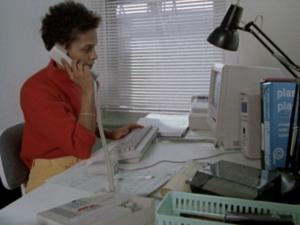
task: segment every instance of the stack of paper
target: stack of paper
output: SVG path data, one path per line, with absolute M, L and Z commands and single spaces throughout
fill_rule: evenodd
M 188 129 L 189 125 L 188 119 L 188 115 L 179 115 L 159 114 L 150 114 L 143 118 L 140 118 L 137 123 L 144 126 L 150 126 L 150 125 L 159 127 L 159 135 L 163 137 L 184 137 Z

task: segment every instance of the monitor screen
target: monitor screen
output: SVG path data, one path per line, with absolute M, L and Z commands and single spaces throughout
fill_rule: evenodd
M 221 77 L 221 73 L 217 71 L 215 73 L 214 85 L 213 96 L 213 102 L 214 106 L 216 106 L 217 108 L 218 102 L 220 89 Z

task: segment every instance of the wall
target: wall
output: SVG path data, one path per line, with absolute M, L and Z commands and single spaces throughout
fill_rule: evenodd
M 19 96 L 20 88 L 27 78 L 47 65 L 49 61 L 49 58 L 40 37 L 41 18 L 47 13 L 49 6 L 59 3 L 62 0 L 0 0 L 0 47 L 1 51 L 0 58 L 0 66 L 1 70 L 0 81 L 0 131 L 11 125 L 24 121 L 19 102 Z
M 22 85 L 27 78 L 48 64 L 49 59 L 45 50 L 39 33 L 40 25 L 40 19 L 48 10 L 49 6 L 60 2 L 60 0 L 0 0 L 0 47 L 1 51 L 0 58 L 0 66 L 1 70 L 0 81 L 0 131 L 13 124 L 24 121 L 19 104 L 19 92 Z M 254 19 L 258 14 L 262 14 L 264 18 L 263 30 L 293 59 L 300 60 L 300 53 L 297 39 L 300 35 L 300 25 L 296 22 L 300 21 L 300 14 L 297 12 L 300 7 L 300 1 L 296 0 L 288 0 L 284 1 L 280 0 L 241 0 L 240 5 L 244 8 L 243 21 L 247 22 Z M 277 61 L 270 56 L 266 50 L 249 34 L 240 32 L 240 46 L 238 52 L 226 52 L 226 63 L 246 65 L 254 65 L 279 67 Z M 227 6 L 232 2 L 230 0 L 226 0 Z M 89 0 L 80 0 L 84 2 Z
M 250 21 L 254 21 L 257 15 L 263 15 L 263 21 L 262 28 L 263 32 L 297 64 L 300 64 L 300 44 L 299 46 L 300 27 L 299 23 L 300 19 L 299 8 L 300 10 L 300 1 L 296 0 L 288 0 L 284 1 L 280 0 L 274 0 L 270 1 L 266 0 L 241 0 L 239 4 L 244 9 L 241 21 L 247 23 Z M 226 51 L 225 55 L 226 57 L 225 62 L 231 64 L 235 64 L 257 66 L 262 66 L 279 67 L 288 76 L 290 76 L 283 66 L 281 65 L 253 35 L 246 32 L 239 31 L 240 42 L 239 47 L 237 52 L 230 52 Z M 226 0 L 227 6 L 231 3 L 236 4 L 237 1 Z M 260 19 L 259 18 L 256 23 L 260 28 L 261 23 Z M 239 26 L 244 26 L 241 22 Z

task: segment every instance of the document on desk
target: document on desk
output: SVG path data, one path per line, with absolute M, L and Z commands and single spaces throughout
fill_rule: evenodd
M 114 179 L 115 191 L 118 193 L 133 195 L 138 196 L 147 196 L 154 191 L 159 188 L 169 180 L 173 176 L 174 172 L 151 169 L 141 169 L 143 170 L 125 171 L 120 171 L 114 175 Z M 51 178 L 45 181 L 46 182 L 86 191 L 93 193 L 105 192 L 109 192 L 109 184 L 107 175 L 91 174 L 84 172 L 80 172 L 77 170 L 68 170 Z
M 150 114 L 145 117 L 138 120 L 137 123 L 144 126 L 150 126 L 150 125 L 154 126 L 159 127 L 159 135 L 165 137 L 184 137 L 186 133 L 188 130 L 189 125 L 188 116 L 186 115 L 179 115 L 159 114 Z

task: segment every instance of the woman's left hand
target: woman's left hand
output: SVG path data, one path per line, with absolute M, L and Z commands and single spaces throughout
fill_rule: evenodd
M 108 131 L 106 130 L 105 134 L 106 138 L 114 140 L 116 140 L 120 139 L 124 137 L 128 134 L 134 129 L 139 128 L 143 128 L 143 126 L 136 124 L 130 124 L 126 126 L 125 126 L 113 131 Z

